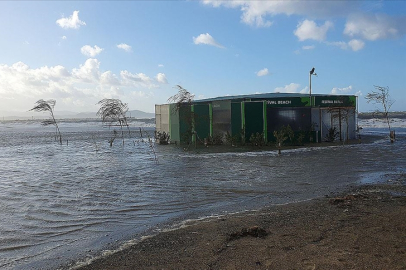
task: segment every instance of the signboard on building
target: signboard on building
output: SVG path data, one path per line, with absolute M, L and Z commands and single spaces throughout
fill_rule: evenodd
M 354 96 L 334 96 L 328 95 L 330 96 L 315 96 L 314 99 L 315 102 L 314 106 L 319 107 L 355 107 L 356 105 L 356 97 Z
M 278 98 L 269 98 L 265 99 L 265 101 L 267 105 L 267 107 L 305 107 L 310 106 L 310 101 L 309 97 L 282 97 Z M 254 101 L 254 99 L 251 100 Z

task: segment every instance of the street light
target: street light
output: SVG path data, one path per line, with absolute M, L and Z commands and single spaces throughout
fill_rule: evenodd
M 312 106 L 312 99 L 311 92 L 312 94 L 311 89 L 312 89 L 311 86 L 311 77 L 312 75 L 317 76 L 317 74 L 315 72 L 315 68 L 313 67 L 310 72 L 309 75 L 309 91 L 310 95 L 309 93 L 310 101 L 310 106 Z

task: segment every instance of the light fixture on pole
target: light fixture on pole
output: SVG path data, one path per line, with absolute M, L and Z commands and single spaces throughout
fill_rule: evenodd
M 313 67 L 310 72 L 309 75 L 309 92 L 310 102 L 310 106 L 312 106 L 312 93 L 311 89 L 312 91 L 311 84 L 311 76 L 313 75 L 317 76 L 317 74 L 315 72 L 315 68 Z

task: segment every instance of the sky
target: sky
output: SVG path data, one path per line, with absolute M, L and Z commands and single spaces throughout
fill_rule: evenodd
M 117 98 L 128 105 L 130 110 L 154 112 L 154 105 L 167 103 L 168 98 L 177 93 L 177 84 L 186 89 L 200 99 L 222 96 L 280 92 L 299 93 L 309 93 L 309 72 L 314 66 L 317 76 L 312 76 L 312 94 L 346 94 L 359 96 L 359 112 L 374 111 L 378 106 L 366 103 L 365 94 L 374 90 L 374 85 L 389 87 L 389 92 L 394 103 L 391 111 L 406 111 L 406 1 L 291 1 L 263 0 L 259 1 L 229 0 L 225 1 L 203 0 L 175 1 L 0 1 L 0 111 L 16 112 L 29 111 L 39 99 L 56 99 L 55 111 L 93 112 L 98 110 L 97 102 L 105 98 Z

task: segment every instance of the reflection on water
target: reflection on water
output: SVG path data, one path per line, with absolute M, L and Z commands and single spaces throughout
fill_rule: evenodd
M 111 149 L 107 142 L 113 132 L 96 122 L 60 123 L 64 144 L 60 145 L 53 140 L 53 127 L 40 127 L 38 122 L 0 124 L 0 268 L 11 269 L 54 268 L 58 265 L 68 263 L 72 260 L 92 255 L 103 249 L 112 247 L 119 242 L 144 233 L 177 219 L 192 218 L 214 214 L 258 208 L 271 203 L 282 203 L 304 200 L 328 194 L 389 172 L 404 172 L 406 141 L 401 129 L 396 144 L 391 144 L 385 139 L 368 144 L 285 150 L 280 157 L 273 151 L 248 151 L 234 148 L 216 147 L 185 152 L 176 146 L 156 146 L 160 164 L 155 163 L 148 143 L 142 142 L 137 128 L 131 127 L 131 138 L 126 138 L 124 147 L 118 137 Z M 152 136 L 153 128 L 145 128 Z

